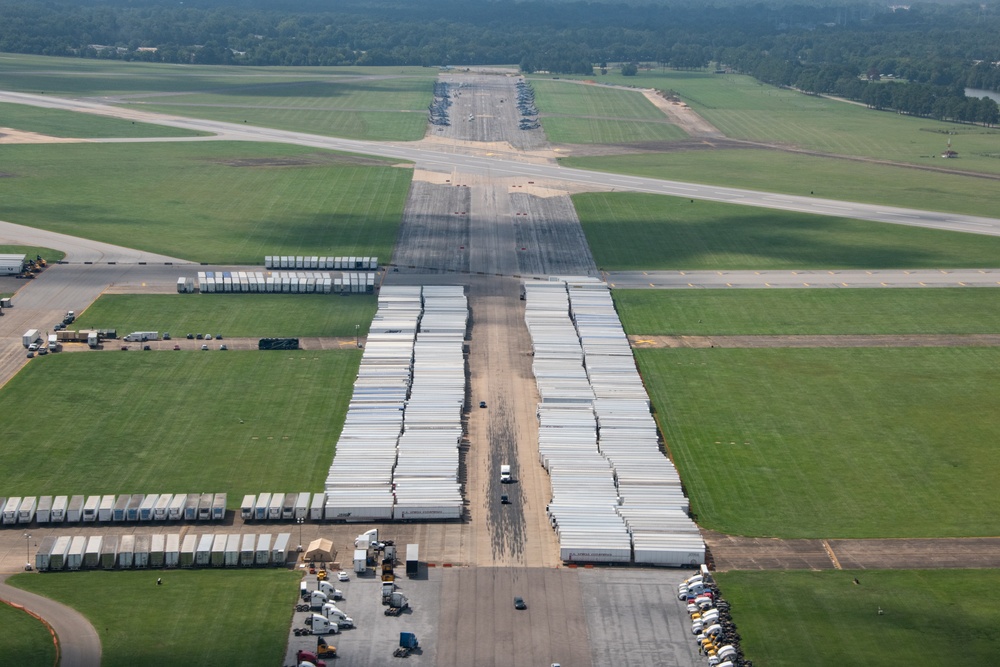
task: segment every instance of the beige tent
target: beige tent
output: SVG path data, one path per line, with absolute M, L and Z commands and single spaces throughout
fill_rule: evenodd
M 323 538 L 319 538 L 312 541 L 308 546 L 305 553 L 305 561 L 329 562 L 334 560 L 335 553 L 332 540 Z

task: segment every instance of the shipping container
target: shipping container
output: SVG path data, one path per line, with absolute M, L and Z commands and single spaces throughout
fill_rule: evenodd
M 131 522 L 135 522 L 139 520 L 141 506 L 145 498 L 144 494 L 132 494 L 129 498 L 128 504 L 126 510 L 126 521 Z
M 50 563 L 51 553 L 56 543 L 57 538 L 54 536 L 45 536 L 39 545 L 35 555 L 34 566 L 36 571 L 42 572 L 50 569 Z
M 66 513 L 66 521 L 70 523 L 79 523 L 82 518 L 83 509 L 85 502 L 85 497 L 82 495 L 75 495 L 70 498 Z
M 114 569 L 117 563 L 118 546 L 120 540 L 120 536 L 106 536 L 102 543 L 100 559 L 100 567 L 103 569 Z
M 255 495 L 245 495 L 241 504 L 241 518 L 245 521 L 254 519 L 254 509 L 256 497 Z
M 68 496 L 56 496 L 53 500 L 52 508 L 49 519 L 50 519 L 50 523 L 60 523 L 64 521 L 66 517 L 66 511 L 68 504 Z
M 134 564 L 135 539 L 135 535 L 127 534 L 120 536 L 118 548 L 118 566 L 123 569 L 131 569 Z
M 194 566 L 195 562 L 195 557 L 197 548 L 198 536 L 194 534 L 189 534 L 184 537 L 179 553 L 179 557 L 178 566 L 184 568 L 189 568 Z
M 151 537 L 149 557 L 149 566 L 155 568 L 162 568 L 165 564 L 165 556 L 166 536 L 162 534 L 153 534 Z
M 255 565 L 266 565 L 270 563 L 271 549 L 271 534 L 260 534 L 257 539 L 257 542 L 255 554 Z
M 113 495 L 104 495 L 101 498 L 98 510 L 98 516 L 97 520 L 104 523 L 111 522 L 116 501 L 116 497 Z
M 87 497 L 83 507 L 82 518 L 81 516 L 83 522 L 96 522 L 101 501 L 101 496 L 91 496 Z
M 102 536 L 90 536 L 87 540 L 84 554 L 83 567 L 88 568 L 97 568 L 100 564 L 102 549 Z
M 159 494 L 151 494 L 145 496 L 139 508 L 139 521 L 151 521 L 153 518 L 155 508 L 159 499 Z
M 112 522 L 124 522 L 127 518 L 127 511 L 128 505 L 131 499 L 131 495 L 127 494 L 123 494 L 118 497 L 112 511 Z
M 66 565 L 67 554 L 71 544 L 72 538 L 69 536 L 62 536 L 57 538 L 50 554 L 49 567 L 50 570 L 57 571 L 64 569 Z
M 66 568 L 70 570 L 79 570 L 82 566 L 87 543 L 87 538 L 84 536 L 76 536 L 72 538 L 70 546 L 66 556 Z
M 51 513 L 53 501 L 53 496 L 43 496 L 39 498 L 36 513 L 36 521 L 40 524 L 49 523 L 51 519 Z
M 151 541 L 152 535 L 136 535 L 135 540 L 133 564 L 134 568 L 144 568 L 149 567 L 150 563 Z
M 212 548 L 215 537 L 212 533 L 199 535 L 197 548 L 195 552 L 194 565 L 200 567 L 208 566 L 211 562 L 212 552 Z

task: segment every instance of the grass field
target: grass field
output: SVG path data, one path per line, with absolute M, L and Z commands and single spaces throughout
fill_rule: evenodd
M 51 635 L 42 623 L 22 610 L 0 603 L 0 626 L 3 630 L 0 634 L 0 662 L 6 665 L 18 665 L 26 667 L 49 667 L 55 663 L 55 649 Z
M 57 250 L 46 248 L 30 246 L 12 245 L 0 245 L 0 254 L 25 254 L 27 259 L 33 259 L 40 254 L 47 262 L 56 262 L 61 260 L 65 257 L 65 253 Z
M 234 142 L 201 142 L 197 143 L 24 145 L 5 147 L 6 169 L 16 177 L 0 179 L 0 195 L 4 202 L 4 218 L 12 222 L 201 262 L 224 264 L 259 264 L 264 256 L 308 254 L 377 256 L 384 263 L 390 260 L 412 172 L 375 159 L 291 146 Z
M 42 108 L 25 105 L 0 103 L 0 126 L 62 138 L 93 138 L 116 137 L 122 138 L 143 137 L 160 137 L 199 136 L 205 134 L 177 128 L 128 121 L 89 114 Z
M 1000 533 L 1000 520 L 994 482 L 1000 472 L 1000 457 L 994 444 L 1000 436 L 1000 397 L 995 390 L 1000 377 L 1000 348 L 869 348 L 865 349 L 780 349 L 636 350 L 636 356 L 673 458 L 680 470 L 700 526 L 732 534 L 796 538 L 989 536 Z
M 757 208 L 635 193 L 585 193 L 572 197 L 597 265 L 606 270 L 672 270 L 932 268 L 988 267 L 995 265 L 1000 252 L 1000 238 Z
M 12 585 L 52 598 L 78 610 L 91 621 L 100 636 L 102 652 L 101 664 L 105 667 L 218 665 L 271 667 L 282 663 L 301 574 L 285 570 L 193 571 L 136 571 L 49 573 L 43 575 L 18 575 L 8 580 Z M 155 586 L 157 576 L 162 576 L 163 586 Z
M 748 658 L 757 664 L 773 667 L 841 667 L 849 664 L 869 667 L 892 667 L 901 665 L 946 666 L 961 664 L 992 664 L 1000 646 L 1000 635 L 996 630 L 1000 617 L 998 606 L 989 603 L 1000 590 L 1000 571 L 991 570 L 889 571 L 869 570 L 828 572 L 742 572 L 714 573 L 723 594 L 732 604 L 732 613 L 741 635 L 741 644 Z M 858 577 L 861 585 L 853 585 L 853 577 Z
M 638 335 L 724 335 L 963 334 L 1000 333 L 1000 291 L 993 289 L 936 288 L 932 289 L 869 289 L 733 290 L 707 290 L 691 291 L 669 290 L 614 290 L 613 295 L 619 316 L 627 333 Z
M 776 151 L 747 149 L 743 150 L 720 150 L 561 158 L 560 163 L 564 166 L 650 177 L 720 185 L 847 201 L 862 202 L 994 217 L 1000 209 L 1000 187 L 979 178 L 852 161 L 793 154 Z
M 640 92 L 580 85 L 561 85 L 555 82 L 540 80 L 534 83 L 537 105 L 543 116 L 542 120 L 548 139 L 555 143 L 600 143 L 613 144 L 684 139 L 686 134 L 668 121 L 664 114 L 645 98 Z
M 1000 174 L 1000 130 L 903 116 L 895 113 L 870 110 L 863 106 L 804 94 L 762 84 L 746 75 L 715 75 L 708 71 L 678 72 L 657 70 L 640 72 L 637 77 L 625 77 L 615 74 L 599 77 L 599 82 L 676 91 L 695 110 L 729 137 L 787 145 L 828 153 L 876 158 L 922 165 L 931 165 L 992 174 Z M 953 148 L 960 153 L 960 159 L 945 161 L 938 157 L 946 148 L 949 133 L 953 133 Z M 579 86 L 564 82 L 548 82 L 548 85 Z
M 0 391 L 0 441 L 5 443 L 5 464 L 0 474 L 0 485 L 9 495 L 134 493 L 211 491 L 228 493 L 231 504 L 261 488 L 321 489 L 340 433 L 360 359 L 359 350 L 320 352 L 112 352 L 49 355 L 32 361 Z
M 335 295 L 293 294 L 222 294 L 178 295 L 104 295 L 91 305 L 74 324 L 78 329 L 101 328 L 115 328 L 122 335 L 131 331 L 166 331 L 178 338 L 188 333 L 221 333 L 228 337 L 269 337 L 356 336 L 355 326 L 360 325 L 360 335 L 366 335 L 377 306 L 376 297 L 367 295 L 353 295 L 346 299 Z

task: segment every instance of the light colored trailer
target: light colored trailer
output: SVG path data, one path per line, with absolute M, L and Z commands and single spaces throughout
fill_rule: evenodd
M 298 494 L 294 493 L 286 493 L 282 502 L 281 519 L 286 520 L 291 520 L 295 518 L 295 511 Z
M 153 511 L 153 520 L 158 521 L 165 521 L 168 517 L 169 508 L 173 498 L 173 494 L 161 494 L 158 499 Z
M 18 523 L 23 524 L 29 524 L 34 520 L 37 506 L 37 497 L 31 496 L 23 499 L 18 509 Z
M 153 518 L 155 508 L 159 498 L 159 494 L 151 494 L 145 496 L 140 506 L 138 521 L 151 521 Z
M 268 509 L 271 499 L 271 493 L 261 493 L 257 498 L 254 508 L 254 520 L 266 520 L 268 517 Z
M 183 519 L 186 521 L 196 521 L 198 517 L 198 508 L 200 501 L 200 494 L 187 494 L 184 510 Z
M 184 510 L 187 500 L 187 494 L 175 494 L 168 507 L 167 514 L 167 519 L 171 521 L 179 521 L 183 519 L 184 515 Z
M 241 503 L 241 518 L 245 521 L 254 519 L 254 511 L 256 496 L 254 495 L 245 495 Z
M 270 520 L 280 520 L 282 515 L 282 506 L 285 494 L 281 493 L 273 493 L 271 496 L 271 500 L 268 506 L 267 517 Z
M 96 522 L 101 501 L 101 496 L 88 496 L 83 507 L 82 517 L 81 518 L 83 522 Z
M 211 516 L 211 520 L 216 521 L 221 521 L 225 519 L 227 499 L 227 493 L 216 493 L 213 500 Z
M 50 559 L 51 553 L 55 545 L 57 539 L 54 535 L 43 538 L 35 555 L 34 564 L 35 570 L 40 572 L 47 571 L 50 566 Z
M 240 534 L 228 534 L 226 538 L 224 565 L 227 567 L 234 567 L 238 565 L 240 556 Z
M 71 536 L 61 536 L 56 539 L 55 544 L 50 552 L 49 569 L 55 571 L 61 570 L 65 568 L 67 554 L 72 541 Z
M 116 497 L 113 495 L 105 495 L 101 497 L 98 509 L 98 516 L 97 520 L 100 522 L 111 522 L 116 501 Z
M 271 549 L 271 565 L 280 566 L 284 565 L 287 560 L 289 551 L 289 546 L 291 539 L 291 533 L 279 533 L 276 538 L 274 544 Z
M 134 558 L 133 565 L 137 568 L 144 568 L 149 567 L 150 563 L 151 539 L 152 535 L 135 535 L 135 541 Z
M 135 522 L 139 520 L 140 508 L 145 498 L 144 494 L 134 494 L 130 496 L 126 510 L 126 521 L 131 522 Z
M 132 496 L 128 494 L 122 494 L 117 498 L 112 511 L 112 522 L 124 522 L 127 517 L 127 509 Z
M 83 509 L 85 502 L 85 497 L 82 495 L 75 495 L 70 498 L 66 512 L 66 521 L 70 523 L 79 523 L 82 518 Z
M 199 536 L 197 548 L 195 552 L 194 565 L 201 567 L 208 566 L 211 561 L 212 549 L 214 538 L 213 534 L 208 533 Z
M 18 510 L 22 500 L 22 497 L 8 497 L 6 503 L 3 508 L 3 515 L 2 520 L 4 525 L 11 525 L 16 524 L 18 516 Z
M 308 492 L 302 492 L 297 495 L 297 497 L 294 508 L 294 519 L 306 519 L 309 511 L 311 494 Z
M 94 568 L 99 567 L 102 549 L 102 536 L 95 535 L 88 538 L 84 554 L 83 567 L 88 568 Z
M 203 493 L 200 497 L 198 508 L 198 521 L 206 521 L 211 520 L 214 500 L 214 494 L 208 493 Z
M 254 562 L 256 535 L 251 533 L 242 535 L 239 560 L 240 565 L 245 567 L 252 566 Z
M 102 543 L 100 559 L 100 567 L 103 569 L 114 569 L 117 561 L 118 548 L 120 536 L 106 536 Z
M 165 535 L 161 534 L 154 534 L 150 536 L 149 567 L 159 568 L 164 566 L 165 539 Z
M 51 518 L 51 512 L 53 501 L 53 496 L 41 496 L 38 501 L 36 513 L 36 521 L 40 524 L 49 523 Z
M 179 567 L 186 568 L 194 567 L 195 562 L 195 557 L 197 549 L 198 536 L 194 534 L 189 534 L 184 537 L 182 545 L 179 552 Z
M 85 553 L 87 541 L 87 537 L 83 536 L 74 536 L 72 540 L 66 556 L 66 565 L 68 570 L 79 570 L 83 564 L 83 558 Z
M 135 546 L 135 535 L 127 534 L 120 537 L 118 548 L 118 564 L 120 568 L 129 569 L 133 567 Z
M 68 505 L 68 496 L 56 496 L 53 500 L 52 507 L 49 519 L 49 523 L 62 523 L 66 518 L 66 509 Z
M 326 500 L 326 493 L 315 493 L 312 497 L 309 514 L 309 518 L 314 521 L 321 521 L 323 517 Z
M 164 553 L 164 567 L 178 567 L 180 558 L 180 535 L 176 533 L 166 534 L 166 539 Z
M 211 550 L 210 563 L 213 567 L 222 567 L 225 563 L 225 555 L 228 536 L 224 534 L 214 534 Z
M 255 554 L 255 565 L 266 565 L 270 562 L 271 548 L 271 534 L 259 534 Z

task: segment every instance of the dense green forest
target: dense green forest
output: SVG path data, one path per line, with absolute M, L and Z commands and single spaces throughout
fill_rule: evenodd
M 676 68 L 701 68 L 711 63 L 749 74 L 765 82 L 849 97 L 879 108 L 967 122 L 997 124 L 997 104 L 964 98 L 964 87 L 1000 91 L 1000 4 L 915 4 L 904 7 L 839 0 L 794 4 L 631 4 L 591 2 L 443 0 L 410 4 L 395 0 L 346 0 L 334 4 L 312 0 L 275 1 L 196 0 L 169 4 L 154 0 L 119 0 L 67 3 L 56 0 L 0 0 L 0 51 L 37 54 L 179 63 L 270 65 L 419 65 L 520 64 L 523 70 L 589 74 L 597 64 L 644 63 Z

